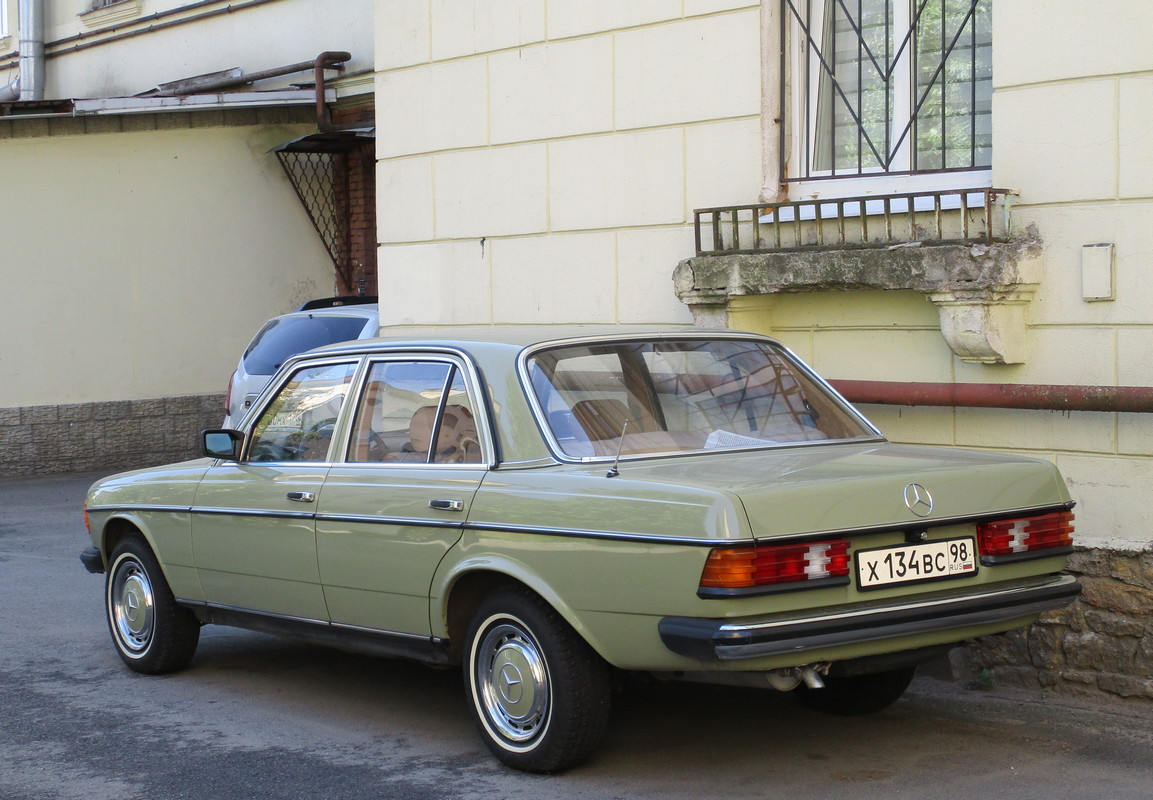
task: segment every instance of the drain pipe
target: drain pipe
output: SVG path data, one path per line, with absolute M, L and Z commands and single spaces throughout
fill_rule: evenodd
M 44 33 L 43 0 L 19 0 L 19 75 L 16 82 L 19 86 L 19 101 L 38 101 L 44 99 Z
M 316 97 L 317 126 L 320 132 L 325 132 L 333 130 L 330 110 L 325 101 L 325 83 L 324 72 L 326 68 L 343 71 L 343 63 L 351 59 L 350 53 L 342 51 L 327 51 L 318 55 L 314 61 L 314 78 Z
M 829 380 L 830 384 L 851 403 L 917 406 L 939 406 L 1137 413 L 1153 413 L 1153 388 L 1128 386 L 1035 385 L 1009 384 L 927 383 L 843 380 Z

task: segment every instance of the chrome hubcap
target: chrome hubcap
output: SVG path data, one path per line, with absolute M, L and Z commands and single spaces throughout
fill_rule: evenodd
M 486 717 L 503 737 L 514 742 L 523 743 L 540 733 L 547 720 L 550 701 L 547 666 L 535 641 L 522 628 L 505 623 L 493 627 L 484 637 L 477 650 L 476 683 Z
M 154 626 L 154 614 L 153 591 L 147 575 L 139 563 L 130 560 L 125 562 L 117 569 L 109 598 L 112 620 L 119 639 L 125 648 L 134 653 L 139 653 L 147 648 L 152 638 Z

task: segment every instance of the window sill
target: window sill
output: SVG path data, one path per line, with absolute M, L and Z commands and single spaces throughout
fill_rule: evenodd
M 133 19 L 141 15 L 141 0 L 121 0 L 114 3 L 82 12 L 77 15 L 83 24 L 90 29 L 102 28 Z

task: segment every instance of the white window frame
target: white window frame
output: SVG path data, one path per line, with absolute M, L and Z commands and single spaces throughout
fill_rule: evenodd
M 766 167 L 780 171 L 782 162 L 794 165 L 812 163 L 815 134 L 806 139 L 806 132 L 816 132 L 817 124 L 820 57 L 797 36 L 799 27 L 792 8 L 781 0 L 763 0 L 766 23 L 765 42 L 769 63 L 776 54 L 776 65 L 785 64 L 787 73 L 783 87 L 766 87 L 767 109 L 786 126 L 782 144 L 779 129 L 776 143 L 766 141 Z M 891 115 L 891 138 L 901 142 L 891 160 L 900 167 L 886 171 L 878 167 L 842 177 L 825 177 L 813 170 L 812 179 L 784 180 L 785 174 L 766 181 L 765 199 L 800 200 L 990 188 L 993 174 L 988 167 L 959 170 L 912 172 L 913 130 L 904 131 L 912 113 L 913 95 L 911 91 L 897 93 Z M 893 0 L 894 31 L 910 30 L 915 0 Z M 901 85 L 911 85 L 911 47 L 906 47 L 893 68 L 893 80 Z M 824 26 L 825 0 L 811 0 L 810 37 L 819 41 Z M 769 72 L 773 80 L 780 80 L 777 66 Z M 811 84 L 805 82 L 808 76 L 817 76 Z M 807 0 L 794 0 L 795 5 L 804 5 Z M 782 28 L 786 28 L 790 35 L 782 37 Z M 786 51 L 781 59 L 782 38 Z

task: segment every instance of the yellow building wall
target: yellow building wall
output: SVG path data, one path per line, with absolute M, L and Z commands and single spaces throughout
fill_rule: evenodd
M 5 300 L 0 325 L 0 408 L 215 393 L 222 395 L 242 349 L 262 322 L 310 297 L 332 294 L 332 264 L 270 148 L 312 129 L 298 125 L 188 128 L 189 118 L 183 114 L 185 129 L 0 139 L 0 173 L 8 190 L 0 220 L 0 272 Z

